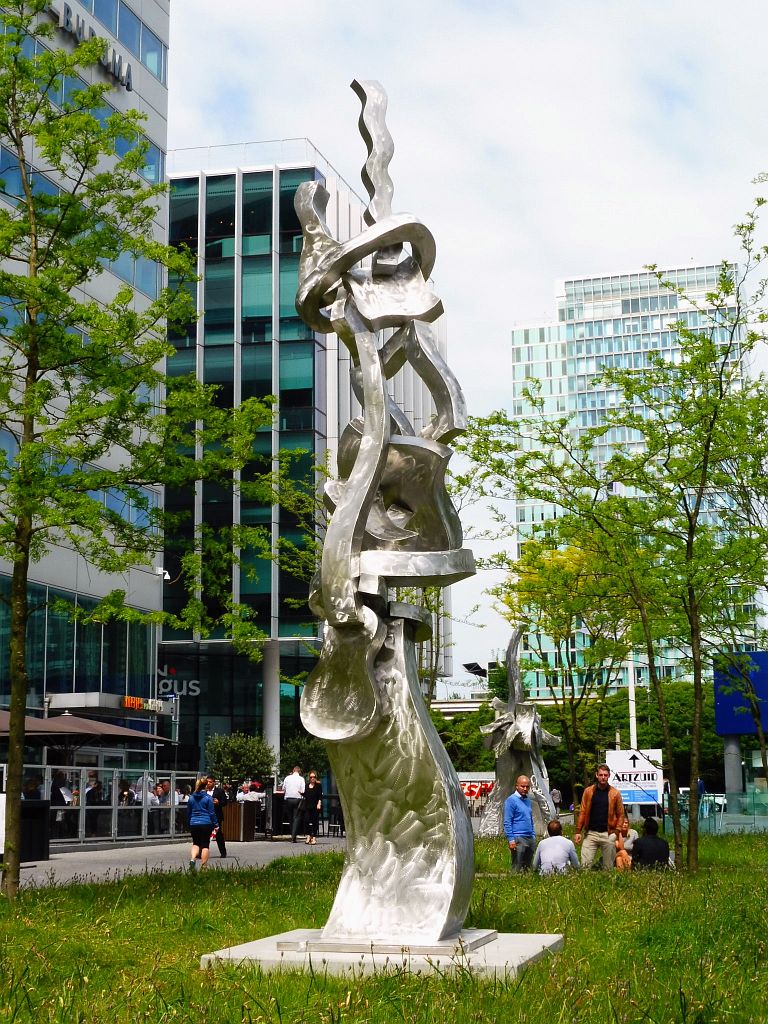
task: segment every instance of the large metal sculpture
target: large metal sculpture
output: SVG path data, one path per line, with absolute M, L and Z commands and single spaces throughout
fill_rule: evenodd
M 531 779 L 530 797 L 533 805 L 534 824 L 539 835 L 544 834 L 546 824 L 557 816 L 550 793 L 548 775 L 543 756 L 543 746 L 558 746 L 561 739 L 542 728 L 540 714 L 535 704 L 526 702 L 519 662 L 519 645 L 524 632 L 523 626 L 514 628 L 506 653 L 506 665 L 509 697 L 507 704 L 495 697 L 491 706 L 499 713 L 494 722 L 481 727 L 486 746 L 493 750 L 496 756 L 496 781 L 479 829 L 481 836 L 496 836 L 502 831 L 504 802 L 514 790 L 516 779 L 522 774 Z
M 462 546 L 461 524 L 445 488 L 444 474 L 452 451 L 447 445 L 465 427 L 466 411 L 460 387 L 439 353 L 430 324 L 442 314 L 442 304 L 427 283 L 435 260 L 435 242 L 428 228 L 412 215 L 391 213 L 393 186 L 387 170 L 394 148 L 385 123 L 386 95 L 378 82 L 351 83 L 362 103 L 360 130 L 369 153 L 361 176 L 371 200 L 363 217 L 367 227 L 349 242 L 336 241 L 324 220 L 329 195 L 321 182 L 307 182 L 298 189 L 295 202 L 304 237 L 296 305 L 304 321 L 317 332 L 335 333 L 351 354 L 353 389 L 363 413 L 347 425 L 339 442 L 338 477 L 324 487 L 330 513 L 319 572 L 312 585 L 311 608 L 326 620 L 323 650 L 302 694 L 301 715 L 307 730 L 326 741 L 344 812 L 348 850 L 340 887 L 321 939 L 368 943 L 429 944 L 457 936 L 469 905 L 473 870 L 472 832 L 465 801 L 452 766 L 428 715 L 419 686 L 415 644 L 430 636 L 430 619 L 420 608 L 390 601 L 390 587 L 446 586 L 474 573 L 473 554 Z M 419 434 L 391 397 L 388 382 L 408 363 L 433 395 L 436 414 Z M 385 329 L 395 329 L 385 342 L 376 335 Z

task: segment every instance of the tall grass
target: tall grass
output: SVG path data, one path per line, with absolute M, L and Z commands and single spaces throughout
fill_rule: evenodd
M 318 973 L 263 974 L 258 968 L 226 966 L 203 972 L 197 967 L 201 953 L 296 927 L 320 927 L 330 908 L 343 861 L 339 853 L 277 861 L 263 869 L 200 874 L 153 874 L 102 884 L 82 884 L 24 892 L 14 905 L 0 904 L 0 1021 L 67 1022 L 153 1022 L 188 1021 L 355 1024 L 379 1022 L 519 1022 L 546 1024 L 558 1022 L 711 1024 L 768 1020 L 768 930 L 764 922 L 768 903 L 768 839 L 761 837 L 702 838 L 702 870 L 695 876 L 678 873 L 632 875 L 592 872 L 566 877 L 509 876 L 505 843 L 488 839 L 477 844 L 478 873 L 468 924 L 508 931 L 564 932 L 565 952 L 533 966 L 517 980 L 482 981 L 463 971 L 458 977 L 423 977 L 400 972 L 352 982 Z

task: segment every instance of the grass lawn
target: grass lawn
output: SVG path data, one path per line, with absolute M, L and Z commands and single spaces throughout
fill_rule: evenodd
M 507 875 L 508 855 L 503 841 L 485 840 L 476 844 L 478 874 L 468 925 L 511 931 L 563 932 L 567 941 L 564 952 L 531 968 L 514 982 L 481 982 L 466 974 L 454 979 L 396 974 L 351 982 L 315 974 L 262 975 L 256 968 L 221 967 L 205 973 L 197 968 L 201 953 L 296 927 L 321 927 L 328 914 L 343 861 L 339 853 L 276 861 L 265 869 L 187 874 L 152 874 L 111 883 L 78 885 L 24 892 L 13 907 L 0 900 L 0 1021 L 50 1022 L 248 1022 L 341 1024 L 345 1022 L 525 1022 L 529 1024 L 633 1022 L 703 1024 L 768 1021 L 768 836 L 702 837 L 700 873 L 631 874 L 591 872 L 557 879 Z

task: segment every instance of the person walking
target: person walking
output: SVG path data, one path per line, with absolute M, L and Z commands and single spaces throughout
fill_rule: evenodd
M 321 810 L 322 790 L 321 784 L 318 780 L 316 772 L 310 771 L 304 795 L 306 832 L 306 844 L 315 846 L 318 830 L 319 815 Z
M 516 779 L 515 790 L 504 804 L 504 832 L 509 844 L 513 871 L 524 871 L 530 868 L 534 853 L 535 837 L 531 802 L 529 798 L 530 778 L 522 775 Z
M 302 815 L 305 782 L 299 766 L 294 766 L 292 773 L 285 778 L 283 786 L 284 794 L 284 805 L 285 815 L 291 823 L 291 842 L 296 843 Z
M 562 800 L 562 796 L 560 790 L 554 786 L 550 791 L 550 795 L 552 800 L 556 815 L 559 819 Z
M 227 853 L 223 830 L 224 808 L 228 801 L 226 791 L 221 787 L 216 785 L 216 780 L 214 774 L 209 774 L 206 779 L 206 790 L 213 800 L 217 821 L 214 827 L 214 833 L 219 852 L 221 858 L 227 858 Z
M 212 831 L 217 825 L 217 818 L 214 801 L 207 789 L 207 780 L 201 777 L 196 783 L 195 790 L 189 797 L 187 804 L 188 816 L 188 823 L 192 839 L 189 867 L 191 871 L 195 870 L 197 859 L 201 861 L 201 870 L 208 864 L 210 840 Z
M 574 839 L 576 845 L 580 845 L 583 835 L 584 843 L 582 848 L 581 863 L 583 868 L 591 868 L 598 850 L 602 853 L 602 869 L 613 869 L 615 864 L 616 844 L 625 814 L 621 795 L 618 790 L 608 784 L 611 769 L 605 764 L 600 764 L 595 773 L 595 784 L 586 788 L 583 794 Z

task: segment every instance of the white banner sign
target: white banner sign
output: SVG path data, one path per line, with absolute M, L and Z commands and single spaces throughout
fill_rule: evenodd
M 639 750 L 607 750 L 606 760 L 611 772 L 609 783 L 621 792 L 623 802 L 627 804 L 662 803 L 663 789 L 662 753 L 661 749 Z

